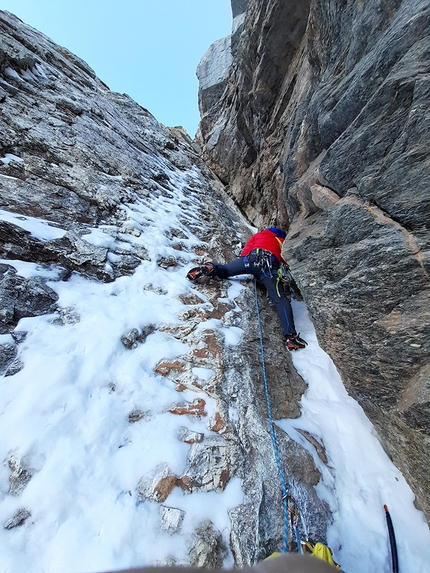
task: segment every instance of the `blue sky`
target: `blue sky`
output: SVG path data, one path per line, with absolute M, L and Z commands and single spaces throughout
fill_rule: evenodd
M 212 42 L 229 34 L 231 27 L 231 13 L 230 0 L 2 0 L 0 9 L 12 12 L 26 23 L 41 31 L 57 43 L 67 48 L 87 62 L 97 74 L 112 90 L 128 94 L 140 104 L 145 107 L 162 123 L 168 126 L 183 125 L 193 138 L 199 119 L 197 100 L 198 83 L 195 74 L 198 62 Z

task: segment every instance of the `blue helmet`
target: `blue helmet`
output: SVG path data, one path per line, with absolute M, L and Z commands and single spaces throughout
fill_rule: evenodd
M 281 229 L 272 227 L 274 228 L 269 228 L 265 229 L 268 230 L 272 232 L 278 236 L 279 237 L 285 239 L 286 237 L 286 232 Z

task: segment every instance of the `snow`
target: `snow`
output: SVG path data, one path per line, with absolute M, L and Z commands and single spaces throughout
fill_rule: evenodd
M 114 237 L 109 235 L 109 234 L 100 229 L 91 229 L 91 232 L 82 236 L 82 239 L 96 246 L 101 247 L 108 248 L 112 248 L 116 242 Z
M 52 266 L 41 266 L 37 264 L 18 260 L 4 259 L 0 259 L 0 264 L 10 265 L 14 267 L 19 275 L 25 278 L 35 277 L 39 277 L 48 278 L 52 280 L 59 280 L 61 275 L 61 271 L 58 267 Z
M 213 376 L 215 375 L 215 371 L 211 369 L 198 367 L 193 367 L 192 370 L 193 374 L 202 380 L 207 381 Z
M 3 164 L 7 165 L 12 161 L 18 162 L 19 163 L 23 163 L 23 159 L 13 154 L 8 153 L 7 152 L 3 158 L 0 158 L 0 160 Z
M 329 530 L 327 542 L 335 552 L 336 559 L 347 573 L 391 573 L 390 551 L 383 505 L 387 505 L 393 520 L 399 553 L 399 569 L 404 572 L 411 571 L 423 573 L 429 571 L 430 549 L 430 533 L 422 513 L 414 508 L 414 496 L 402 475 L 388 458 L 372 425 L 357 402 L 347 394 L 340 377 L 330 357 L 319 347 L 315 331 L 304 304 L 292 301 L 296 324 L 303 338 L 309 343 L 308 347 L 292 356 L 295 367 L 309 385 L 301 403 L 302 416 L 297 420 L 283 420 L 277 424 L 311 453 L 322 474 L 322 479 L 317 488 L 320 497 L 328 502 L 333 513 L 333 523 Z M 324 445 L 328 458 L 328 465 L 323 464 L 312 445 L 296 429 L 305 430 Z
M 58 293 L 60 307 L 72 309 L 80 319 L 72 324 L 58 325 L 57 314 L 22 319 L 15 330 L 29 333 L 18 351 L 25 368 L 12 377 L 0 378 L 0 459 L 0 524 L 4 524 L 24 506 L 32 515 L 22 526 L 7 530 L 0 526 L 1 572 L 52 573 L 95 572 L 160 563 L 174 555 L 179 563 L 186 561 L 186 538 L 203 519 L 210 518 L 229 543 L 229 510 L 242 502 L 241 481 L 233 478 L 222 493 L 205 492 L 188 495 L 175 487 L 164 505 L 185 511 L 180 533 L 173 535 L 161 528 L 159 504 L 137 502 L 135 489 L 142 476 L 150 475 L 158 464 L 168 462 L 170 469 L 178 475 L 183 473 L 189 446 L 176 438 L 185 422 L 189 430 L 209 435 L 204 420 L 172 416 L 167 410 L 180 401 L 193 401 L 197 394 L 186 389 L 179 397 L 173 384 L 153 370 L 161 360 L 175 360 L 188 352 L 188 346 L 165 331 L 156 330 L 132 351 L 124 347 L 120 339 L 129 329 L 182 324 L 178 317 L 185 308 L 178 296 L 192 293 L 184 274 L 192 265 L 194 254 L 172 249 L 172 228 L 181 230 L 186 238 L 180 240 L 189 248 L 200 243 L 183 221 L 194 216 L 198 200 L 187 191 L 187 176 L 199 180 L 195 171 L 168 173 L 175 187 L 174 198 L 154 197 L 123 207 L 129 227 L 141 232 L 127 237 L 128 241 L 146 248 L 151 260 L 142 262 L 133 275 L 105 284 L 74 275 L 66 282 L 57 282 L 58 270 L 20 261 L 4 261 L 24 276 L 46 276 L 50 287 Z M 413 495 L 400 473 L 388 459 L 361 407 L 347 394 L 329 357 L 320 349 L 303 303 L 294 305 L 296 321 L 309 347 L 293 355 L 294 364 L 310 386 L 302 400 L 302 418 L 278 422 L 281 427 L 311 452 L 323 476 L 317 492 L 329 503 L 335 518 L 327 540 L 346 573 L 389 573 L 389 550 L 383 504 L 389 505 L 399 545 L 400 571 L 428 572 L 430 535 L 421 513 L 413 507 Z M 51 240 L 65 233 L 45 221 L 0 210 L 0 218 L 20 226 L 42 240 Z M 11 454 L 23 459 L 34 475 L 19 496 L 8 495 Z M 204 325 L 221 331 L 227 344 L 238 344 L 243 334 L 241 329 L 211 318 Z M 305 429 L 324 444 L 330 460 L 327 468 L 297 429 Z M 94 229 L 84 238 L 101 246 L 112 246 L 114 238 L 101 230 Z M 156 264 L 160 257 L 181 256 L 187 265 L 163 269 Z M 231 281 L 227 301 L 234 301 L 244 287 L 239 281 Z M 127 416 L 138 408 L 147 414 L 144 420 L 131 424 Z M 205 382 L 214 374 L 213 370 L 195 367 L 193 372 Z M 204 394 L 208 416 L 215 412 L 215 401 Z M 10 335 L 2 335 L 0 343 L 11 342 Z M 233 418 L 238 417 L 232 404 L 229 409 Z
M 5 68 L 4 72 L 7 76 L 12 77 L 16 79 L 21 79 L 20 75 L 13 69 L 9 67 Z
M 29 216 L 25 216 L 0 209 L 0 220 L 8 222 L 20 227 L 25 230 L 30 232 L 32 236 L 42 241 L 49 241 L 63 237 L 66 233 L 66 231 L 54 226 L 48 221 Z

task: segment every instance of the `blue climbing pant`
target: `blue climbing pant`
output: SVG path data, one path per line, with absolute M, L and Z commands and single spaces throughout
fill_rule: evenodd
M 258 282 L 263 284 L 267 292 L 270 299 L 274 305 L 281 323 L 282 331 L 283 335 L 290 335 L 296 333 L 292 310 L 290 300 L 285 296 L 281 284 L 277 285 L 277 271 L 279 267 L 279 261 L 273 254 L 271 258 L 271 268 L 267 267 L 262 269 L 261 260 L 256 251 L 252 251 L 249 255 L 242 257 L 236 259 L 227 264 L 214 264 L 214 270 L 213 275 L 222 279 L 226 279 L 230 277 L 245 274 L 251 274 L 256 278 Z

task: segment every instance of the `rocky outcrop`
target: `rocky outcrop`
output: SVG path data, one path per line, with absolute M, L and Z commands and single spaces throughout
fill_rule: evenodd
M 12 15 L 2 11 L 0 21 L 0 101 L 2 105 L 0 155 L 0 207 L 21 215 L 21 220 L 11 217 L 0 221 L 0 257 L 62 266 L 68 274 L 74 271 L 106 281 L 132 273 L 142 260 L 149 259 L 144 246 L 132 245 L 129 239 L 138 230 L 129 228 L 122 205 L 149 194 L 166 192 L 170 178 L 159 156 L 173 169 L 185 170 L 199 161 L 186 133 L 180 129 L 169 130 L 162 127 L 148 111 L 137 104 L 126 95 L 112 92 L 98 79 L 86 63 L 33 29 L 26 27 Z M 34 217 L 45 220 L 45 231 L 28 226 Z M 103 232 L 93 232 L 100 225 Z
M 201 120 L 199 138 L 206 161 L 226 185 L 229 194 L 255 225 L 277 224 L 289 229 L 285 252 L 316 327 L 319 342 L 334 360 L 350 393 L 358 399 L 378 430 L 393 459 L 408 480 L 428 518 L 430 514 L 429 305 L 429 222 L 428 159 L 430 118 L 428 110 L 430 59 L 430 8 L 425 0 L 380 0 L 346 2 L 253 0 L 233 4 L 237 17 L 242 14 L 239 31 L 231 37 L 232 63 L 219 85 L 222 95 L 215 100 L 216 87 L 212 85 L 209 99 L 201 89 Z

